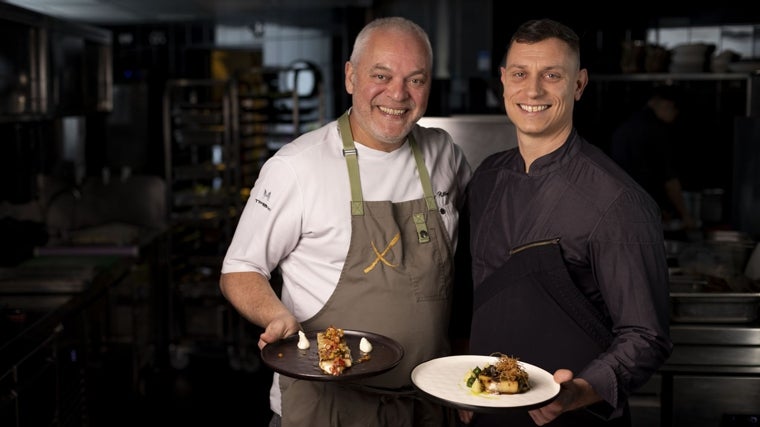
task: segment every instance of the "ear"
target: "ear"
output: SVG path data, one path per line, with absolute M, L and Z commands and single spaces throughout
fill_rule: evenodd
M 503 84 L 506 78 L 506 74 L 507 72 L 505 67 L 501 66 L 500 68 L 499 66 L 500 75 L 500 79 Z
M 346 90 L 348 94 L 353 94 L 354 86 L 353 82 L 355 74 L 355 70 L 351 62 L 347 61 L 345 64 L 344 70 L 345 78 L 345 82 L 344 82 Z
M 502 92 L 502 96 L 504 94 L 506 89 L 507 71 L 505 67 L 501 66 L 502 67 L 499 67 L 500 76 L 500 80 Z
M 576 85 L 574 97 L 575 100 L 578 101 L 580 100 L 584 90 L 588 83 L 588 70 L 584 68 L 579 70 Z

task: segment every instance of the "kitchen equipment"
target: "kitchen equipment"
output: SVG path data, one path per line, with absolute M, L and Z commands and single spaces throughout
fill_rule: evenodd
M 695 323 L 750 323 L 756 321 L 760 313 L 760 293 L 716 292 L 670 292 L 671 318 L 674 322 Z
M 750 256 L 745 268 L 745 276 L 752 280 L 760 280 L 760 242 L 755 247 Z
M 106 269 L 117 264 L 118 258 L 111 256 L 40 256 L 28 260 L 16 267 L 0 271 L 0 294 L 42 294 L 73 293 L 80 292 L 88 288 L 99 274 Z
M 699 275 L 709 277 L 721 282 L 725 282 L 726 291 L 742 291 L 744 271 L 751 252 L 755 244 L 746 234 L 734 231 L 722 231 L 706 232 L 705 240 L 688 244 L 678 254 L 678 265 L 684 274 Z
M 671 292 L 700 292 L 707 291 L 709 287 L 709 281 L 704 277 L 697 275 L 691 275 L 679 273 L 672 273 L 669 279 Z
M 742 275 L 751 253 L 756 243 L 745 233 L 732 230 L 718 230 L 706 233 L 706 242 L 711 249 L 720 257 L 728 263 L 730 272 L 736 275 Z
M 718 324 L 700 323 L 671 325 L 671 335 L 674 345 L 673 352 L 660 371 L 662 396 L 661 417 L 661 426 L 683 427 L 700 426 L 718 426 L 723 414 L 755 414 L 760 412 L 760 400 L 756 398 L 760 393 L 760 324 L 755 322 L 750 324 Z

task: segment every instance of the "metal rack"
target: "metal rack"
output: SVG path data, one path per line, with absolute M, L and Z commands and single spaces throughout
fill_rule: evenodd
M 235 345 L 235 334 L 230 327 L 233 320 L 233 312 L 222 296 L 218 286 L 218 277 L 224 253 L 234 231 L 241 209 L 239 162 L 239 143 L 234 131 L 232 87 L 229 81 L 215 80 L 172 80 L 167 83 L 164 98 L 164 147 L 167 194 L 170 219 L 169 253 L 170 259 L 169 332 L 171 364 L 180 369 L 187 364 L 187 354 L 197 352 L 227 350 Z
M 325 115 L 321 91 L 321 80 L 319 70 L 313 65 L 304 61 L 297 61 L 287 67 L 260 67 L 242 70 L 236 73 L 234 80 L 234 97 L 237 101 L 233 106 L 233 116 L 237 118 L 235 133 L 240 139 L 241 180 L 244 192 L 252 187 L 264 162 L 281 147 L 303 133 L 323 124 Z
M 275 151 L 301 134 L 322 125 L 324 121 L 320 74 L 314 65 L 301 61 L 286 67 L 261 67 L 237 72 L 233 78 L 225 80 L 205 79 L 178 79 L 167 82 L 164 97 L 164 146 L 167 199 L 170 214 L 169 253 L 170 257 L 169 316 L 170 363 L 177 369 L 188 365 L 190 355 L 204 352 L 224 353 L 233 367 L 249 368 L 258 359 L 250 323 L 241 318 L 221 294 L 218 283 L 222 260 L 232 237 L 244 204 L 263 164 Z

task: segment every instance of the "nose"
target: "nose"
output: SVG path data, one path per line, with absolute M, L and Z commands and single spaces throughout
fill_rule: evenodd
M 395 79 L 388 85 L 387 89 L 387 93 L 389 97 L 395 101 L 403 101 L 408 97 L 409 93 L 406 86 L 406 81 L 402 79 Z
M 537 97 L 542 93 L 541 76 L 535 76 L 526 80 L 525 85 L 525 89 L 528 95 L 532 97 Z

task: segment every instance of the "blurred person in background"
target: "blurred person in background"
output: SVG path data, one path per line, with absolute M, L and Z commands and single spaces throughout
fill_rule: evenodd
M 669 224 L 675 221 L 681 221 L 678 228 L 691 229 L 698 227 L 698 220 L 694 218 L 684 198 L 682 183 L 677 170 L 677 147 L 676 143 L 679 133 L 676 124 L 681 109 L 682 96 L 677 87 L 666 85 L 654 87 L 644 107 L 636 112 L 617 128 L 613 134 L 610 149 L 610 156 L 624 169 L 653 197 L 660 207 L 664 223 Z

